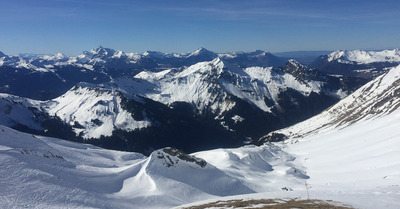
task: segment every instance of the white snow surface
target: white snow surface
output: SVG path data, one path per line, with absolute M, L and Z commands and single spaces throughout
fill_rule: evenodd
M 328 55 L 328 61 L 330 62 L 335 60 L 342 63 L 346 63 L 351 64 L 354 62 L 358 64 L 367 64 L 377 62 L 400 62 L 400 50 L 398 49 L 392 49 L 394 50 L 373 51 L 351 50 L 350 51 L 344 50 L 335 51 Z

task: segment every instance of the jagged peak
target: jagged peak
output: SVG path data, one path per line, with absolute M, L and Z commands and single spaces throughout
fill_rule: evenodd
M 109 48 L 105 48 L 100 45 L 97 49 L 93 49 L 92 48 L 91 53 L 95 55 L 108 56 L 112 56 L 116 51 L 113 49 Z
M 284 72 L 286 72 L 294 76 L 298 79 L 305 80 L 309 80 L 309 79 L 313 80 L 317 80 L 319 79 L 320 73 L 318 70 L 311 68 L 308 67 L 301 64 L 296 60 L 292 59 L 291 59 L 287 61 L 284 68 L 283 67 Z
M 294 59 L 289 59 L 286 63 L 285 65 L 288 67 L 292 67 L 290 66 L 297 68 L 301 68 L 306 69 L 307 67 L 301 64 L 301 63 Z

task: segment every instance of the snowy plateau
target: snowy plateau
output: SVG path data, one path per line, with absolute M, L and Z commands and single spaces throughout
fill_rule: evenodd
M 184 208 L 209 202 L 243 199 L 261 199 L 288 198 L 332 200 L 357 208 L 400 208 L 400 201 L 400 122 L 399 100 L 400 65 L 371 81 L 335 105 L 315 117 L 291 127 L 276 132 L 288 135 L 285 141 L 279 142 L 267 142 L 260 146 L 251 145 L 228 149 L 216 149 L 187 154 L 173 148 L 166 148 L 155 150 L 147 157 L 138 153 L 107 150 L 99 147 L 19 132 L 4 126 L 0 126 L 0 176 L 0 208 L 7 208 Z
M 0 53 L 0 208 L 170 208 L 183 209 L 221 201 L 274 199 L 278 201 L 315 199 L 356 208 L 369 209 L 384 208 L 395 209 L 400 207 L 400 58 L 399 50 L 369 51 L 339 51 L 317 57 L 310 68 L 292 59 L 278 57 L 263 51 L 226 53 L 220 54 L 201 48 L 193 52 L 172 54 L 150 51 L 141 54 L 123 52 L 101 47 L 70 58 L 62 54 L 35 56 L 18 55 L 10 56 Z M 260 204 L 246 208 L 258 208 Z

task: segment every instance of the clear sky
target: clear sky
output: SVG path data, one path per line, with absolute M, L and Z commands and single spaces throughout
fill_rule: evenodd
M 217 52 L 263 50 L 273 52 L 309 50 L 368 49 L 385 49 L 400 48 L 400 0 L 232 0 L 144 0 L 140 1 L 130 0 L 0 0 L 0 51 L 10 55 L 18 53 L 51 53 L 62 52 L 68 55 L 76 55 L 85 50 L 96 48 L 100 45 L 118 50 L 141 53 L 147 50 L 155 50 L 165 52 L 189 52 L 201 47 Z

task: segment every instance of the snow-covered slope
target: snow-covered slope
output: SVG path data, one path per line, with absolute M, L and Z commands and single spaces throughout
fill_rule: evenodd
M 283 142 L 273 143 L 281 152 L 293 159 L 290 163 L 300 169 L 310 178 L 294 179 L 286 175 L 287 187 L 282 187 L 290 191 L 279 191 L 271 190 L 254 194 L 216 198 L 186 205 L 178 208 L 187 208 L 211 202 L 223 201 L 229 204 L 229 200 L 273 199 L 280 198 L 287 199 L 291 198 L 333 200 L 355 208 L 372 209 L 395 209 L 400 208 L 400 162 L 396 159 L 400 159 L 400 114 L 400 110 L 396 109 L 395 111 L 357 122 L 343 128 L 335 128 L 329 131 L 301 137 L 290 138 Z M 232 174 L 248 179 L 252 178 L 252 170 L 261 164 L 253 162 L 250 169 L 239 160 L 231 164 L 228 150 L 211 150 L 195 155 L 202 157 L 215 166 Z M 275 176 L 267 177 L 270 173 L 266 171 L 265 180 L 257 182 L 260 187 L 270 188 L 280 181 Z M 239 148 L 243 152 L 239 152 L 243 159 L 249 158 L 258 159 L 253 154 L 244 148 Z M 279 155 L 268 156 L 269 162 L 283 157 Z M 278 171 L 279 166 L 273 166 L 274 171 Z M 294 184 L 288 183 L 294 180 L 299 181 Z M 234 153 L 239 151 L 239 149 L 233 149 Z M 262 146 L 270 146 L 269 143 Z
M 0 125 L 0 171 L 1 177 L 0 208 L 19 207 L 42 208 L 89 208 L 167 208 L 191 202 L 224 196 L 251 193 L 263 191 L 279 191 L 284 186 L 292 187 L 307 178 L 300 169 L 292 164 L 294 158 L 282 152 L 279 147 L 272 146 L 258 147 L 254 146 L 229 150 L 219 150 L 188 155 L 176 149 L 168 148 L 154 151 L 148 158 L 140 154 L 107 150 L 88 145 L 80 144 L 18 132 Z M 248 173 L 235 165 L 247 166 Z M 208 161 L 198 158 L 198 156 L 208 157 Z
M 388 114 L 396 110 L 400 107 L 400 66 L 397 66 L 384 75 L 382 75 L 366 84 L 350 95 L 333 106 L 316 116 L 310 119 L 285 129 L 276 131 L 265 137 L 268 139 L 276 134 L 281 135 L 280 137 L 304 136 L 309 134 L 313 134 L 317 132 L 322 132 L 337 128 L 343 128 L 359 121 L 366 120 Z
M 99 138 L 102 136 L 111 136 L 113 131 L 118 129 L 127 131 L 131 131 L 147 127 L 151 125 L 151 122 L 145 117 L 140 120 L 134 118 L 133 114 L 122 107 L 124 99 L 120 92 L 109 89 L 102 89 L 86 83 L 81 83 L 65 94 L 44 104 L 46 112 L 47 112 L 51 115 L 57 116 L 67 123 L 74 127 L 74 130 L 76 134 L 84 138 Z
M 343 128 L 336 128 L 330 131 L 307 136 L 303 138 L 291 138 L 286 141 L 287 145 L 285 151 L 292 154 L 296 157 L 296 162 L 304 166 L 310 178 L 307 182 L 309 186 L 309 192 L 310 198 L 318 198 L 321 196 L 327 198 L 331 198 L 352 203 L 355 208 L 399 208 L 400 204 L 399 200 L 400 194 L 400 162 L 396 159 L 400 159 L 400 112 L 397 108 L 396 110 L 387 112 L 387 114 L 379 115 L 360 121 Z M 331 197 L 327 197 L 329 193 Z

